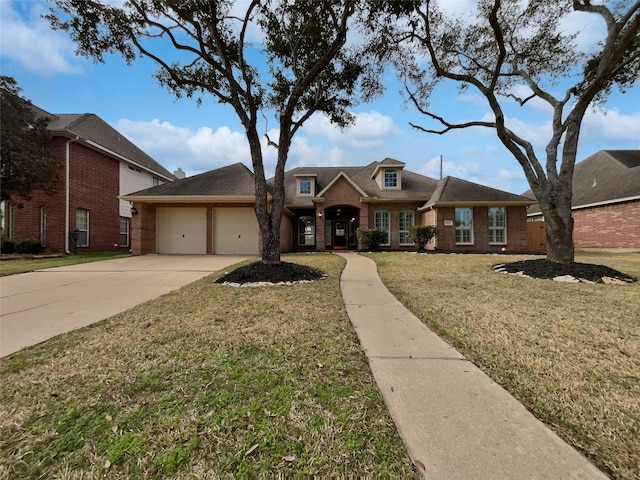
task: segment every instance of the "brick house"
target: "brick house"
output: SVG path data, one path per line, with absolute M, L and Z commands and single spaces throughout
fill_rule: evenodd
M 17 240 L 31 237 L 40 240 L 48 252 L 70 252 L 75 245 L 69 234 L 73 229 L 78 229 L 77 251 L 113 251 L 130 249 L 130 232 L 131 204 L 117 198 L 123 194 L 171 181 L 177 178 L 94 114 L 67 114 L 53 115 L 36 108 L 39 115 L 46 116 L 49 120 L 48 129 L 52 136 L 49 146 L 49 155 L 59 164 L 59 177 L 51 194 L 35 189 L 30 200 L 15 198 L 2 204 L 2 235 Z
M 575 165 L 573 181 L 572 213 L 574 221 L 573 241 L 576 249 L 609 249 L 640 250 L 640 150 L 602 150 Z M 536 203 L 528 209 L 529 221 L 544 221 L 539 208 Z M 522 195 L 533 197 L 532 192 L 528 191 Z
M 527 198 L 451 177 L 439 181 L 407 170 L 404 163 L 390 158 L 364 166 L 326 167 L 299 167 L 285 173 L 285 210 L 281 226 L 281 252 L 317 251 L 359 248 L 356 233 L 357 228 L 379 228 L 387 231 L 387 240 L 381 247 L 388 250 L 410 250 L 415 247 L 408 237 L 409 227 L 415 224 L 438 225 L 438 238 L 427 248 L 451 251 L 525 251 L 527 247 L 526 224 L 526 208 L 534 202 Z M 240 162 L 217 170 L 123 196 L 125 200 L 133 203 L 138 212 L 132 223 L 132 250 L 134 254 L 161 253 L 224 254 L 258 254 L 260 247 L 259 230 L 254 212 L 255 198 L 253 173 Z

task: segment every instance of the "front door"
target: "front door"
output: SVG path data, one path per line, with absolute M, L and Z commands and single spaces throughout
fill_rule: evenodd
M 335 220 L 334 223 L 334 248 L 343 249 L 347 248 L 347 224 L 345 220 Z

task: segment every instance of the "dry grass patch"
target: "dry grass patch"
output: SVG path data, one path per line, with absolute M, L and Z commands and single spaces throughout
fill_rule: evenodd
M 327 272 L 328 278 L 317 282 L 286 287 L 233 287 L 212 283 L 213 275 L 94 326 L 52 340 L 0 360 L 1 391 L 0 396 L 0 478 L 144 478 L 209 478 L 268 475 L 372 476 L 415 477 L 415 471 L 384 405 L 341 301 L 338 279 L 345 260 L 333 255 L 287 256 L 286 261 L 302 263 Z
M 529 258 L 491 255 L 420 255 L 405 253 L 370 254 L 376 262 L 383 282 L 396 297 L 436 332 L 460 350 L 570 443 L 583 452 L 602 469 L 617 479 L 640 479 L 640 282 L 623 286 L 575 284 L 525 278 L 492 272 L 493 264 Z M 636 254 L 583 254 L 578 254 L 576 262 L 599 263 L 640 278 L 640 256 Z

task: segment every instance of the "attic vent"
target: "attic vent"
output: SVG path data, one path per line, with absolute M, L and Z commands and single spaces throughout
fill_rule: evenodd
M 593 185 L 592 183 L 592 188 L 597 186 L 597 182 L 595 178 L 594 177 Z

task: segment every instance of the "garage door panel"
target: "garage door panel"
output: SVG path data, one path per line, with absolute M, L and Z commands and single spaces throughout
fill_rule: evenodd
M 214 253 L 219 254 L 233 254 L 256 255 L 259 253 L 259 230 L 255 214 L 252 208 L 217 208 L 214 212 Z
M 207 234 L 207 212 L 206 208 L 161 207 L 156 210 L 156 226 L 157 252 L 163 254 L 206 254 Z

